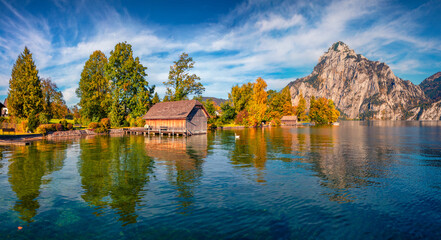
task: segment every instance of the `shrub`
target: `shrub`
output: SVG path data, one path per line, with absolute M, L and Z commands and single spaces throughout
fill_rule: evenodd
M 89 122 L 88 128 L 91 129 L 95 129 L 99 127 L 99 123 L 97 122 L 91 122 L 90 124 Z
M 94 128 L 94 132 L 99 133 L 107 133 L 108 131 L 108 129 L 107 129 L 102 126 L 99 127 L 95 129 Z
M 50 132 L 56 131 L 57 129 L 56 130 L 56 125 L 54 124 L 43 124 L 38 127 L 37 126 L 36 133 L 37 133 L 45 135 Z
M 111 123 L 109 118 L 105 118 L 101 119 L 101 124 L 103 128 L 107 130 L 111 128 Z
M 62 124 L 64 129 L 68 129 L 67 124 L 68 126 L 68 123 L 66 119 L 62 119 L 60 122 L 60 124 Z
M 60 123 L 58 124 L 56 124 L 56 130 L 59 131 L 63 131 L 64 129 L 62 124 Z
M 274 118 L 271 122 L 271 126 L 280 126 L 281 124 L 281 120 L 278 118 Z
M 39 125 L 41 126 L 37 127 L 36 132 L 37 134 L 41 134 L 46 135 L 47 133 L 47 129 L 43 126 L 45 125 Z
M 77 119 L 79 118 L 75 118 L 74 120 L 74 124 L 80 124 L 79 120 Z
M 67 130 L 72 130 L 73 128 L 73 124 L 69 123 L 67 125 Z

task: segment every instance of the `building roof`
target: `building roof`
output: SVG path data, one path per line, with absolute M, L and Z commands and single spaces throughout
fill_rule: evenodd
M 208 113 L 204 107 L 199 101 L 195 100 L 181 100 L 183 101 L 162 102 L 158 103 L 151 107 L 149 111 L 142 118 L 147 120 L 162 119 L 185 119 L 196 106 L 200 106 L 203 110 L 207 117 L 210 117 Z
M 281 119 L 281 121 L 297 121 L 297 116 L 283 116 Z
M 0 102 L 0 109 L 5 108 L 6 108 L 6 106 Z

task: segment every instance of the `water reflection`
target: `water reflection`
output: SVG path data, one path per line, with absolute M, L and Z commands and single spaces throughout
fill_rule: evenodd
M 287 127 L 277 128 L 237 130 L 233 131 L 241 138 L 235 140 L 234 147 L 230 148 L 231 163 L 237 168 L 255 168 L 255 181 L 262 183 L 266 181 L 265 177 L 267 160 L 280 160 L 288 162 L 306 163 L 297 166 L 314 171 L 316 176 L 321 179 L 320 185 L 330 190 L 326 193 L 331 201 L 344 202 L 354 201 L 355 197 L 350 195 L 347 190 L 353 188 L 357 188 L 378 184 L 373 179 L 387 176 L 389 167 L 394 161 L 393 156 L 399 152 L 392 143 L 398 141 L 399 136 L 392 134 L 380 134 L 381 129 L 369 129 L 361 127 L 356 122 L 353 128 L 348 126 L 344 128 L 332 127 L 298 128 Z M 234 137 L 234 133 L 230 131 L 230 137 Z
M 230 153 L 230 158 L 231 162 L 235 167 L 242 168 L 254 167 L 256 171 L 255 181 L 261 183 L 266 182 L 264 172 L 267 159 L 267 143 L 266 138 L 268 134 L 268 129 L 245 129 L 241 131 L 237 131 L 236 135 L 240 137 L 236 139 L 234 134 L 224 135 L 224 137 L 229 137 L 235 139 L 234 147 Z
M 29 146 L 17 146 L 13 147 L 8 171 L 9 177 L 9 182 L 18 199 L 14 205 L 13 209 L 19 213 L 19 218 L 26 222 L 33 222 L 33 219 L 36 215 L 40 205 L 37 199 L 40 194 L 40 190 L 42 186 L 48 183 L 52 179 L 44 177 L 60 169 L 63 167 L 64 160 L 66 157 L 66 150 L 68 146 L 68 142 L 52 142 L 48 143 L 43 141 L 41 142 L 36 142 Z
M 199 184 L 199 179 L 203 176 L 203 171 L 202 167 L 208 150 L 207 143 L 207 135 L 197 135 L 186 138 L 182 137 L 147 137 L 145 146 L 147 154 L 156 160 L 159 165 L 165 165 L 167 170 L 167 178 L 171 185 L 175 186 L 177 193 L 176 197 L 178 206 L 178 212 L 184 214 L 192 212 L 190 207 L 194 204 L 194 193 L 195 189 Z
M 352 201 L 356 198 L 348 193 L 347 189 L 358 188 L 378 184 L 374 179 L 386 176 L 393 159 L 392 157 L 396 152 L 392 145 L 387 144 L 391 139 L 384 139 L 384 135 L 379 134 L 371 129 L 356 127 L 352 128 L 325 127 L 321 128 L 310 128 L 292 132 L 293 142 L 292 149 L 305 157 L 302 161 L 312 164 L 312 168 L 322 180 L 320 184 L 332 191 L 326 193 L 331 201 L 346 202 Z
M 103 208 L 108 207 L 115 209 L 119 216 L 118 220 L 125 225 L 137 222 L 137 217 L 136 208 L 140 205 L 142 197 L 145 195 L 145 186 L 154 176 L 154 162 L 146 153 L 144 147 L 144 137 L 118 137 L 98 136 L 91 138 L 80 140 L 81 153 L 80 151 L 79 171 L 84 192 L 81 196 L 85 201 L 96 208 L 95 215 L 100 216 L 103 212 Z

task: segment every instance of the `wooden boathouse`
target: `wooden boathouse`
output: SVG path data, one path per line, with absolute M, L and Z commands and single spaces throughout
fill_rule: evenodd
M 281 125 L 284 126 L 296 126 L 297 124 L 297 116 L 283 116 L 281 119 Z
M 164 102 L 158 103 L 151 107 L 149 111 L 143 116 L 145 123 L 144 129 L 150 133 L 169 134 L 182 134 L 187 136 L 197 134 L 207 134 L 207 121 L 210 116 L 202 104 L 196 100 L 184 100 L 182 101 Z

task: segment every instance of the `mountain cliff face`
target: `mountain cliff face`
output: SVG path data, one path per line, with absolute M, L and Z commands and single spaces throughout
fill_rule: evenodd
M 361 55 L 356 53 L 342 42 L 337 42 L 331 46 L 325 54 L 321 56 L 312 73 L 306 77 L 298 79 L 288 85 L 291 91 L 292 103 L 295 107 L 298 103 L 301 92 L 308 103 L 311 96 L 321 97 L 325 97 L 334 101 L 335 105 L 340 111 L 342 115 L 352 119 L 382 119 L 389 120 L 414 119 L 422 115 L 422 110 L 416 107 L 428 101 L 424 93 L 421 88 L 408 81 L 403 80 L 395 76 L 390 67 L 383 63 L 376 61 L 371 61 Z
M 441 100 L 441 72 L 439 72 L 435 74 L 426 79 L 419 85 L 426 95 L 429 98 L 433 101 L 436 102 L 440 100 Z

